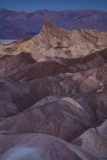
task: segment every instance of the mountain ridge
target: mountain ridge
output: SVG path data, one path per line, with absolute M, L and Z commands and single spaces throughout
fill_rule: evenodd
M 54 23 L 46 19 L 39 34 L 31 38 L 27 37 L 19 39 L 9 44 L 4 45 L 0 44 L 0 146 L 0 160 L 23 160 L 21 159 L 32 160 L 36 159 L 43 160 L 88 160 L 107 160 L 107 137 L 106 139 L 107 131 L 107 32 L 99 32 L 95 30 L 85 29 L 77 29 L 72 31 L 59 27 Z
M 101 49 L 107 48 L 107 41 L 106 32 L 100 32 L 93 30 L 89 30 L 79 29 L 71 31 L 66 29 L 60 28 L 53 23 L 48 20 L 46 20 L 43 25 L 41 30 L 39 34 L 31 38 L 32 39 L 25 38 L 18 42 L 11 43 L 7 45 L 0 47 L 0 54 L 1 56 L 7 54 L 19 54 L 20 52 L 24 52 L 31 53 L 33 58 L 37 61 L 46 61 L 48 57 L 52 58 L 56 57 L 58 54 L 58 57 L 69 58 L 78 58 L 83 57 L 92 53 L 96 51 L 103 50 Z
M 99 31 L 102 31 L 107 30 L 107 12 L 103 11 L 95 10 L 79 10 L 75 11 L 71 10 L 65 11 L 59 11 L 43 10 L 39 10 L 35 12 L 30 13 L 24 12 L 26 11 L 17 12 L 4 9 L 0 9 L 0 22 L 1 20 L 0 29 L 2 30 L 0 34 L 0 38 L 9 39 L 9 38 L 14 39 L 20 38 L 26 36 L 31 36 L 31 37 L 40 32 L 40 31 L 45 20 L 47 20 L 51 21 L 57 25 L 62 28 L 68 29 L 70 30 L 83 28 L 84 29 L 95 29 Z M 10 30 L 7 29 L 10 28 Z M 18 34 L 15 33 L 19 32 L 18 33 Z

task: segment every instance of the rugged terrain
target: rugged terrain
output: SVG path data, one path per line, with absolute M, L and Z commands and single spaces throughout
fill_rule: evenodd
M 107 160 L 107 81 L 107 32 L 100 32 L 93 30 L 83 30 L 85 29 L 69 31 L 58 27 L 50 21 L 46 21 L 43 26 L 41 32 L 37 35 L 30 39 L 26 37 L 7 45 L 1 45 L 0 48 L 0 121 L 0 160 L 34 160 L 32 159 L 41 160 Z
M 79 10 L 75 11 L 71 10 L 67 11 L 62 11 L 56 12 L 58 11 L 44 10 L 39 10 L 35 12 L 31 13 L 28 13 L 24 11 L 18 12 L 12 11 L 2 8 L 0 10 L 0 39 L 16 39 L 21 38 L 26 36 L 30 36 L 31 37 L 39 33 L 45 20 L 49 20 L 51 21 L 60 27 L 63 28 L 71 30 L 78 29 L 82 29 L 80 28 L 87 29 L 94 29 L 99 31 L 103 31 L 107 30 L 107 12 L 96 10 Z
M 88 55 L 95 52 L 95 51 L 99 51 L 103 49 L 107 48 L 107 31 L 103 32 L 99 32 L 95 30 L 83 30 L 85 29 L 75 30 L 71 31 L 60 28 L 59 29 L 56 25 L 49 21 L 45 21 L 43 26 L 39 34 L 30 39 L 26 37 L 26 38 L 18 40 L 19 41 L 14 42 L 9 45 L 5 45 L 1 47 L 0 48 L 0 54 L 1 56 L 8 53 L 9 54 L 19 54 L 20 52 L 24 52 L 31 53 L 32 57 L 37 61 L 46 61 L 51 59 L 52 60 L 60 58 L 60 59 L 67 58 L 65 59 L 75 58 L 79 58 Z

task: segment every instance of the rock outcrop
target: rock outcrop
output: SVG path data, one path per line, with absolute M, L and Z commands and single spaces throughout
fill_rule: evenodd
M 82 149 L 76 146 L 70 144 L 60 139 L 56 138 L 55 137 L 42 134 L 29 134 L 23 135 L 25 134 L 15 135 L 11 135 L 11 133 L 8 133 L 8 132 L 0 136 L 0 141 L 2 144 L 2 149 L 0 149 L 0 154 L 3 154 L 0 157 L 1 160 L 9 160 L 7 159 L 15 160 L 13 159 L 22 160 L 24 159 L 29 160 L 35 160 L 33 159 L 42 160 L 63 160 L 67 159 L 68 160 L 77 160 L 87 159 L 88 160 L 92 159 L 94 160 L 98 160 L 100 159 L 91 152 L 82 150 Z
M 49 21 L 46 21 L 40 33 L 31 39 L 27 38 L 16 41 L 8 45 L 0 46 L 1 53 L 0 62 L 0 160 L 15 160 L 13 159 L 21 160 L 25 159 L 30 160 L 36 159 L 41 160 L 45 159 L 48 160 L 81 160 L 102 160 L 107 159 L 107 142 L 106 138 L 107 126 L 107 51 L 106 44 L 107 38 L 105 32 L 101 33 L 94 31 L 81 30 L 69 31 L 59 28 Z M 91 53 L 90 49 L 94 45 L 94 49 Z M 79 49 L 84 46 L 87 48 Z
M 101 155 L 99 156 L 103 159 L 107 159 L 107 137 L 106 139 L 107 131 L 107 119 L 102 125 L 96 128 L 91 128 L 84 133 L 73 142 L 78 146 L 81 146 L 82 150 L 83 148 L 88 150 L 91 151 L 97 155 Z
M 19 54 L 20 52 L 24 52 L 31 53 L 33 58 L 37 61 L 46 61 L 48 57 L 49 58 L 61 57 L 69 59 L 70 58 L 78 58 L 83 57 L 90 54 L 103 49 L 107 48 L 107 39 L 106 32 L 99 32 L 92 30 L 85 30 L 81 29 L 79 30 L 75 30 L 71 31 L 60 28 L 59 29 L 56 25 L 49 21 L 45 21 L 45 22 L 40 33 L 29 40 L 27 42 L 25 41 L 22 43 L 13 43 L 4 47 L 0 47 L 0 53 L 1 55 L 8 54 Z

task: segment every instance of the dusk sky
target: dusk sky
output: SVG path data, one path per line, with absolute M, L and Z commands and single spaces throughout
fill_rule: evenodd
M 107 0 L 0 0 L 0 8 L 5 8 L 11 10 L 17 11 L 21 11 L 23 10 L 29 12 L 34 12 L 34 11 L 46 9 L 51 10 L 57 11 L 64 10 L 71 10 L 88 9 L 93 9 L 107 11 Z

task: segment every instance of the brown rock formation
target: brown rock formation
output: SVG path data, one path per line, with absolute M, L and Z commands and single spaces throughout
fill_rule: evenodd
M 97 155 L 101 155 L 99 156 L 103 159 L 106 159 L 107 155 L 107 137 L 106 139 L 107 131 L 107 119 L 102 125 L 96 128 L 92 128 L 88 130 L 75 140 L 74 143 L 79 146 L 82 146 L 80 147 L 91 151 Z
M 7 129 L 16 133 L 43 133 L 48 135 L 52 135 L 58 137 L 67 141 L 69 141 L 73 139 L 82 133 L 91 126 L 91 118 L 87 111 L 83 108 L 76 102 L 72 99 L 68 97 L 64 97 L 66 98 L 59 99 L 59 100 L 55 102 L 51 102 L 47 104 L 40 106 L 34 106 L 28 110 L 24 111 L 24 112 L 13 117 L 7 119 L 1 122 L 0 129 L 3 130 L 7 130 Z M 26 126 L 25 124 L 26 122 Z
M 31 39 L 23 39 L 14 42 L 8 45 L 2 46 L 0 48 L 1 52 L 0 65 L 0 160 L 26 159 L 31 160 L 35 159 L 58 160 L 62 159 L 73 160 L 87 160 L 107 159 L 107 142 L 106 138 L 107 122 L 107 63 L 107 39 L 106 34 L 90 30 L 82 30 L 69 31 L 59 28 L 50 22 L 46 21 L 40 33 Z M 95 51 L 91 51 L 93 45 Z M 80 48 L 87 46 L 86 48 Z
M 85 56 L 90 54 L 94 52 L 102 49 L 107 48 L 107 39 L 106 32 L 99 32 L 92 30 L 82 30 L 84 29 L 78 30 L 70 31 L 60 28 L 59 29 L 56 25 L 49 21 L 45 21 L 45 22 L 40 33 L 29 40 L 19 44 L 15 43 L 16 44 L 13 43 L 4 47 L 0 47 L 1 55 L 6 54 L 12 52 L 10 53 L 16 54 L 22 52 L 22 51 L 27 52 L 32 54 L 33 58 L 37 61 L 44 61 L 48 58 L 46 57 L 55 57 L 55 56 L 67 58 L 77 58 Z
M 66 160 L 64 159 L 71 160 L 80 160 L 85 159 L 89 160 L 91 159 L 95 160 L 99 160 L 99 157 L 95 156 L 92 152 L 82 150 L 82 149 L 76 146 L 70 144 L 60 139 L 50 136 L 42 134 L 29 134 L 11 135 L 11 132 L 10 135 L 0 135 L 0 141 L 2 145 L 2 149 L 0 149 L 0 154 L 3 154 L 0 157 L 1 160 L 5 160 L 9 159 L 13 160 L 15 159 L 20 160 L 24 159 L 29 160 L 35 160 L 33 159 L 42 160 L 57 160 L 55 159 L 62 160 Z M 5 134 L 10 134 L 8 133 L 7 133 Z

